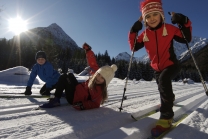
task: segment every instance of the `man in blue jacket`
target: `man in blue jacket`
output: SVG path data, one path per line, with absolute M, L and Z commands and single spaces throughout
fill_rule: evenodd
M 36 54 L 35 58 L 37 62 L 36 65 L 35 63 L 30 74 L 29 80 L 28 80 L 26 89 L 24 93 L 25 93 L 25 95 L 32 95 L 31 88 L 36 77 L 38 75 L 41 80 L 45 82 L 45 83 L 41 89 L 40 90 L 40 94 L 43 95 L 50 95 L 50 91 L 54 89 L 56 86 L 56 82 L 57 84 L 60 75 L 58 71 L 54 70 L 52 64 L 47 61 L 46 60 L 46 55 L 44 51 L 38 51 Z

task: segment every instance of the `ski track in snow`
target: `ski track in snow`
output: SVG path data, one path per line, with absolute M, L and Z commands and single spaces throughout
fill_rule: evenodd
M 156 83 L 149 83 L 141 81 L 134 83 L 129 80 L 125 94 L 128 99 L 123 101 L 122 112 L 119 111 L 124 90 L 124 82 L 113 80 L 108 88 L 109 97 L 108 102 L 101 106 L 101 108 L 97 109 L 82 111 L 78 111 L 70 106 L 64 106 L 51 109 L 37 110 L 31 110 L 38 105 L 47 101 L 46 98 L 0 98 L 0 126 L 0 138 L 11 139 L 11 138 L 20 139 L 40 139 L 47 138 L 68 139 L 66 138 L 75 139 L 88 139 L 95 138 L 103 134 L 105 134 L 113 130 L 135 122 L 130 116 L 130 114 L 155 105 L 160 103 L 160 98 Z M 188 85 L 188 84 L 177 83 L 173 82 L 173 89 L 177 100 L 190 98 L 201 93 L 203 94 L 204 90 L 201 84 L 197 83 Z M 193 113 L 199 113 L 192 115 L 196 118 L 200 119 L 202 126 L 204 126 L 204 132 L 208 133 L 208 121 L 198 111 L 208 108 L 207 101 L 206 104 L 199 106 Z M 13 93 L 23 92 L 25 88 L 21 86 L 17 87 L 3 86 L 0 90 L 0 94 L 6 92 Z M 192 120 L 185 120 L 184 122 L 192 127 L 197 128 Z M 38 94 L 39 86 L 33 87 L 33 94 Z M 63 99 L 61 99 L 62 104 L 67 102 Z M 179 125 L 179 127 L 183 125 Z

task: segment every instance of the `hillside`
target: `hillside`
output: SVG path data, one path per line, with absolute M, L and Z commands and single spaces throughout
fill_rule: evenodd
M 204 46 L 203 48 L 193 55 L 196 61 L 196 63 L 201 71 L 201 72 L 206 71 L 207 71 L 208 67 L 208 57 L 207 59 L 208 51 L 208 45 Z M 185 66 L 193 66 L 193 67 L 195 66 L 192 58 L 190 58 L 182 62 L 182 65 Z

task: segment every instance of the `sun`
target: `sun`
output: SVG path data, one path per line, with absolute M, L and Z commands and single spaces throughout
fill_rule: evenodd
M 11 31 L 15 33 L 15 35 L 18 35 L 22 32 L 27 31 L 27 23 L 26 19 L 25 21 L 20 18 L 22 17 L 18 17 L 10 19 L 9 20 L 9 31 Z

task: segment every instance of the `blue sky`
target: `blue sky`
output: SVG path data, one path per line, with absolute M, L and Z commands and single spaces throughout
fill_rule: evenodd
M 0 14 L 0 38 L 11 39 L 14 35 L 14 33 L 10 31 L 8 33 L 8 19 L 14 18 L 18 15 L 24 20 L 28 20 L 28 30 L 37 27 L 46 27 L 53 23 L 57 23 L 77 44 L 81 47 L 84 42 L 89 43 L 96 54 L 99 52 L 103 54 L 107 50 L 110 56 L 113 57 L 117 56 L 120 52 L 127 52 L 131 54 L 129 47 L 128 40 L 128 32 L 130 28 L 136 20 L 140 17 L 141 13 L 139 9 L 139 4 L 141 0 L 0 0 L 0 5 L 3 10 Z M 163 0 L 163 8 L 165 13 L 166 23 L 170 23 L 170 17 L 168 14 L 169 10 L 187 15 L 192 22 L 193 30 L 193 36 L 203 37 L 208 38 L 208 24 L 207 26 L 208 20 L 207 16 L 208 10 L 207 8 L 208 2 L 207 0 L 198 1 L 196 0 Z M 143 49 L 136 52 L 135 55 L 136 57 L 140 57 L 147 53 Z

